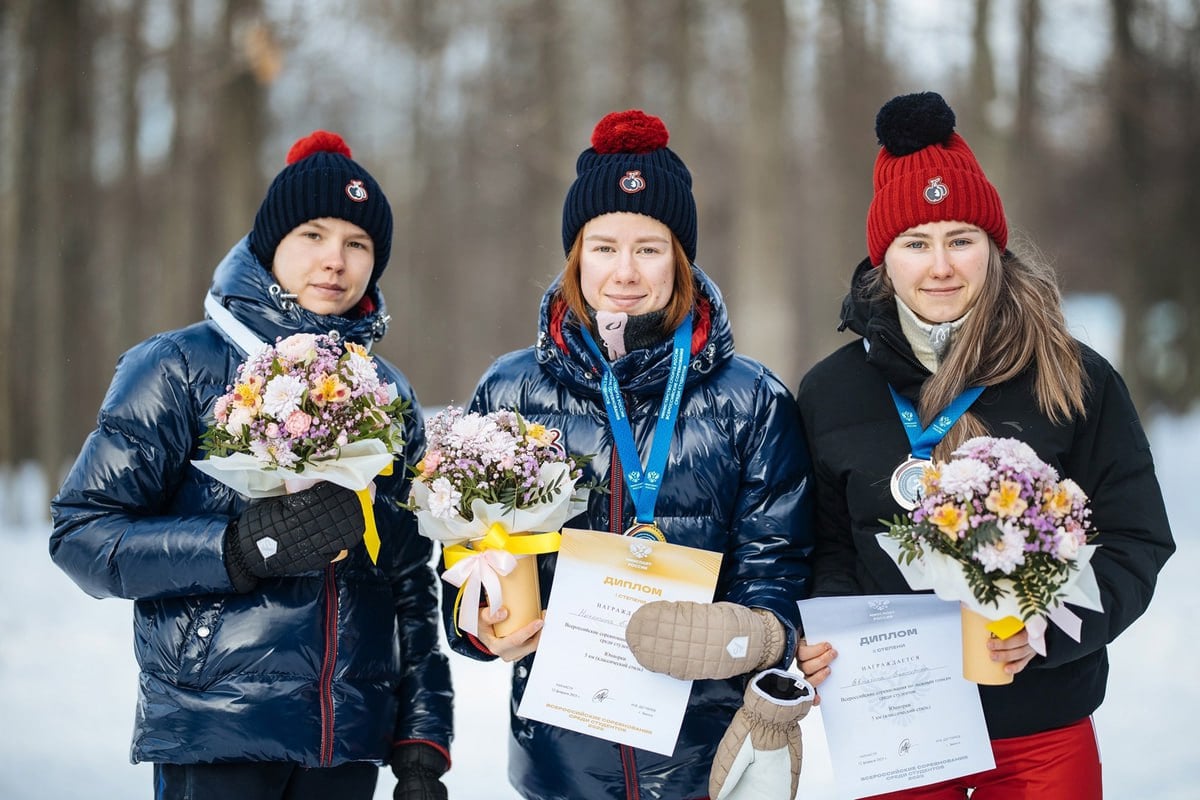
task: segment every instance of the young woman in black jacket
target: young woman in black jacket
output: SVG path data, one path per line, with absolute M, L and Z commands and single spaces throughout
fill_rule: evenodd
M 890 489 L 892 474 L 910 455 L 910 444 L 889 387 L 916 407 L 923 428 L 969 387 L 986 387 L 931 452 L 934 460 L 944 460 L 966 439 L 982 435 L 1022 439 L 1062 476 L 1073 479 L 1090 498 L 1097 549 L 1091 560 L 1100 589 L 1104 612 L 1076 610 L 1083 621 L 1079 642 L 1052 625 L 1046 632 L 1046 656 L 1037 656 L 1026 632 L 990 642 L 991 657 L 1015 677 L 1011 685 L 978 687 L 997 765 L 988 772 L 883 796 L 936 800 L 1004 798 L 1100 798 L 1101 768 L 1090 716 L 1103 700 L 1108 669 L 1105 647 L 1147 609 L 1159 571 L 1174 549 L 1149 445 L 1125 385 L 1110 363 L 1067 333 L 1055 278 L 1049 268 L 1007 250 L 1008 230 L 999 196 L 954 125 L 954 114 L 937 93 L 896 97 L 882 108 L 875 123 L 881 145 L 874 167 L 874 197 L 866 220 L 869 257 L 858 266 L 842 312 L 842 326 L 860 336 L 813 367 L 800 384 L 798 400 L 814 464 L 818 519 L 813 581 L 815 595 L 892 594 L 911 591 L 896 565 L 875 541 L 881 522 L 905 511 Z M 796 657 L 809 682 L 819 686 L 837 667 L 836 652 L 827 642 L 801 643 Z

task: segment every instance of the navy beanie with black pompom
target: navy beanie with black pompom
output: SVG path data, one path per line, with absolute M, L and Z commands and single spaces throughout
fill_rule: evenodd
M 562 237 L 565 252 L 569 252 L 580 230 L 591 219 L 611 212 L 633 212 L 651 217 L 665 224 L 680 242 L 690 262 L 696 260 L 697 216 L 690 172 L 679 157 L 667 147 L 669 133 L 661 119 L 638 110 L 609 113 L 596 124 L 591 139 L 592 146 L 579 155 L 576 166 L 577 178 L 569 189 L 563 207 Z
M 374 246 L 375 258 L 369 287 L 373 287 L 387 265 L 390 255 L 393 221 L 390 205 L 378 183 L 363 167 L 353 160 L 350 149 L 339 134 L 318 130 L 295 142 L 288 153 L 285 167 L 273 180 L 257 212 L 250 238 L 250 246 L 257 259 L 268 270 L 272 269 L 275 252 L 281 240 L 296 227 L 313 219 L 324 218 L 342 219 L 361 227 L 371 238 Z

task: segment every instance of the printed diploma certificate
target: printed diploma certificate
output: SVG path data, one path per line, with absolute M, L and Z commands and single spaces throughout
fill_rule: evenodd
M 823 721 L 839 797 L 857 798 L 930 784 L 995 767 L 976 685 L 962 678 L 961 606 L 925 594 L 813 598 L 800 603 L 807 642 L 829 641 L 838 652 L 829 677 L 818 687 Z
M 656 600 L 712 602 L 722 554 L 650 540 L 592 531 L 564 529 L 553 583 L 537 652 L 517 714 L 581 733 L 665 755 L 672 755 L 693 683 L 643 669 L 624 641 L 629 616 L 645 603 Z

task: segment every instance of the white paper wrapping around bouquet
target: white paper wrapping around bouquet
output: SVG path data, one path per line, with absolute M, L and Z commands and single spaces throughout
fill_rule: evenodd
M 585 501 L 574 496 L 574 482 L 569 478 L 570 464 L 560 463 L 542 466 L 539 477 L 545 486 L 561 479 L 560 489 L 551 500 L 532 507 L 517 509 L 506 509 L 501 503 L 486 503 L 479 498 L 470 503 L 474 519 L 468 521 L 456 514 L 448 519 L 436 517 L 428 510 L 431 491 L 423 482 L 414 479 L 410 497 L 419 510 L 415 512 L 421 534 L 444 544 L 455 544 L 484 536 L 493 523 L 501 523 L 509 533 L 531 533 L 557 531 L 570 519 L 586 509 Z
M 267 468 L 254 456 L 243 453 L 192 461 L 196 468 L 250 498 L 261 498 L 285 494 L 287 481 L 298 482 L 301 486 L 319 481 L 327 481 L 357 492 L 366 488 L 395 458 L 385 443 L 377 439 L 367 439 L 342 446 L 336 458 L 307 465 L 302 473 L 282 468 Z
M 957 601 L 988 619 L 998 620 L 1008 616 L 1024 619 L 1011 581 L 1005 578 L 996 582 L 1003 592 L 995 605 L 981 603 L 976 599 L 959 562 L 947 555 L 927 548 L 924 556 L 906 564 L 901 561 L 901 543 L 884 533 L 877 533 L 877 541 L 897 565 L 911 588 L 915 590 L 932 590 L 942 600 Z M 1078 618 L 1063 607 L 1067 603 L 1098 612 L 1103 610 L 1098 586 L 1090 561 L 1097 545 L 1082 545 L 1076 561 L 1077 569 L 1072 571 L 1060 591 L 1059 601 L 1046 615 L 1078 641 Z M 1025 621 L 1031 637 L 1031 644 L 1041 655 L 1045 656 L 1044 635 L 1046 624 L 1044 617 L 1036 617 Z

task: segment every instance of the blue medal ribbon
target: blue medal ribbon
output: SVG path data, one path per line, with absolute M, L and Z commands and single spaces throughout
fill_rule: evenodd
M 889 385 L 890 392 L 909 440 L 911 456 L 918 459 L 930 460 L 933 448 L 942 440 L 948 431 L 984 390 L 983 386 L 969 388 L 956 397 L 941 413 L 936 416 L 928 428 L 922 429 L 917 411 L 911 402 Z
M 581 333 L 589 349 L 603 367 L 601 393 L 609 418 L 610 426 L 639 523 L 653 523 L 656 501 L 661 485 L 680 405 L 689 362 L 693 327 L 690 314 L 674 331 L 672 356 L 668 380 L 659 412 L 649 457 L 643 469 L 617 378 L 587 328 L 581 324 Z

